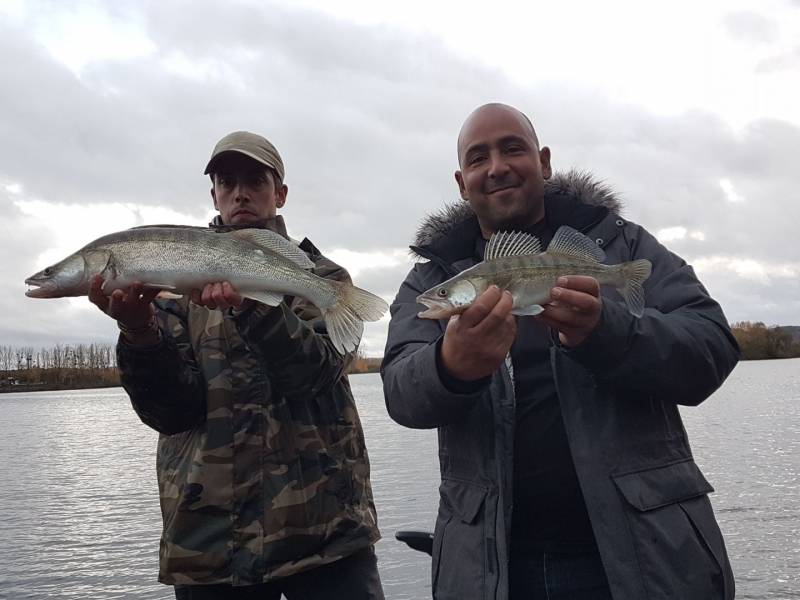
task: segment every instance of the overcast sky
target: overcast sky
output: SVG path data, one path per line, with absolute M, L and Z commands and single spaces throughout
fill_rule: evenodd
M 457 199 L 455 139 L 463 119 L 477 105 L 494 100 L 513 104 L 531 116 L 557 170 L 584 169 L 611 185 L 623 199 L 626 217 L 645 226 L 692 265 L 731 319 L 800 325 L 800 191 L 800 0 L 644 3 L 635 1 L 522 3 L 503 0 L 486 3 L 405 0 L 401 2 L 297 0 L 290 2 L 66 2 L 2 1 L 0 11 L 0 197 L 5 217 L 0 224 L 0 278 L 7 292 L 0 298 L 0 345 L 41 345 L 115 340 L 116 326 L 84 299 L 35 300 L 24 297 L 24 278 L 105 233 L 147 223 L 205 224 L 214 213 L 203 169 L 215 141 L 230 130 L 248 129 L 269 137 L 283 154 L 290 193 L 284 213 L 292 237 L 308 236 L 327 254 L 351 270 L 356 283 L 391 300 L 411 265 L 407 248 L 422 217 Z M 374 356 L 382 352 L 388 318 L 366 328 L 364 350 Z

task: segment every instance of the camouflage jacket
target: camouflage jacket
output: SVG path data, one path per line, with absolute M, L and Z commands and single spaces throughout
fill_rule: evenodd
M 117 353 L 122 382 L 141 421 L 158 431 L 157 471 L 163 522 L 159 580 L 168 584 L 256 584 L 332 562 L 378 541 L 379 535 L 369 478 L 369 465 L 361 424 L 345 372 L 353 356 L 339 356 L 328 339 L 319 311 L 304 299 L 287 297 L 277 308 L 256 304 L 237 315 L 194 305 L 185 299 L 156 301 L 162 341 L 152 348 L 134 348 L 119 340 Z M 317 276 L 349 281 L 347 272 L 324 257 L 306 238 L 300 245 L 314 262 Z M 281 220 L 274 228 L 286 234 Z

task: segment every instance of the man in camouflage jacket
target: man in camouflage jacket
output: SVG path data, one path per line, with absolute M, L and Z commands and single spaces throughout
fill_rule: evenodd
M 276 308 L 245 300 L 227 283 L 210 284 L 188 298 L 162 300 L 137 285 L 105 298 L 96 279 L 89 297 L 119 322 L 122 332 L 117 350 L 122 382 L 141 421 L 160 432 L 157 469 L 164 527 L 160 550 L 160 582 L 175 585 L 177 598 L 299 598 L 383 598 L 372 545 L 380 538 L 369 480 L 369 464 L 361 425 L 345 372 L 353 355 L 340 355 L 329 340 L 319 310 L 302 298 L 287 298 Z M 265 138 L 239 131 L 219 141 L 205 172 L 212 176 L 214 205 L 220 212 L 212 227 L 266 227 L 288 238 L 283 219 L 274 213 L 286 200 L 283 164 L 275 148 Z M 315 264 L 314 273 L 327 279 L 350 280 L 346 271 L 327 259 L 306 239 L 299 244 Z

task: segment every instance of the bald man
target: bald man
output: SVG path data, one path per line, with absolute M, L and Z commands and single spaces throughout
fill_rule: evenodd
M 583 173 L 552 174 L 550 149 L 541 146 L 531 121 L 520 111 L 504 104 L 488 104 L 473 111 L 459 132 L 456 179 L 462 201 L 424 220 L 412 249 L 422 259 L 409 274 L 395 298 L 382 371 L 387 409 L 394 420 L 411 428 L 438 428 L 442 485 L 433 549 L 433 593 L 435 598 L 505 598 L 585 600 L 663 598 L 702 600 L 734 598 L 734 582 L 724 543 L 707 495 L 712 489 L 694 462 L 677 406 L 699 404 L 721 385 L 738 360 L 738 348 L 722 311 L 683 260 L 659 244 L 644 228 L 622 218 L 615 194 Z M 629 313 L 617 292 L 602 290 L 593 277 L 560 277 L 543 312 L 536 316 L 513 316 L 511 293 L 491 286 L 462 315 L 439 321 L 418 318 L 417 296 L 482 260 L 488 238 L 498 231 L 523 231 L 539 238 L 544 249 L 562 224 L 583 232 L 605 252 L 608 265 L 645 258 L 653 264 L 644 288 L 645 311 L 640 318 Z

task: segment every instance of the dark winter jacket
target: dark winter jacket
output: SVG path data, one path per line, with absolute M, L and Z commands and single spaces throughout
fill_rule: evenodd
M 545 208 L 549 227 L 569 225 L 584 232 L 605 251 L 609 265 L 646 257 L 654 269 L 644 286 L 646 309 L 641 319 L 629 314 L 616 292 L 604 290 L 600 324 L 581 346 L 570 350 L 554 342 L 550 360 L 571 452 L 614 600 L 708 600 L 733 598 L 734 584 L 725 546 L 708 498 L 713 489 L 695 464 L 677 406 L 699 404 L 719 387 L 738 361 L 738 348 L 721 309 L 697 279 L 692 269 L 641 227 L 622 218 L 614 194 L 585 175 L 571 173 L 548 181 Z M 382 371 L 387 409 L 394 420 L 410 428 L 438 428 L 441 478 L 439 511 L 434 534 L 433 585 L 435 599 L 508 599 L 509 540 L 512 514 L 515 401 L 512 374 L 503 366 L 478 391 L 457 394 L 445 387 L 437 372 L 435 352 L 447 322 L 417 318 L 416 296 L 474 263 L 475 240 L 480 233 L 475 215 L 465 202 L 428 219 L 418 233 L 414 250 L 426 260 L 413 267 L 395 299 Z

